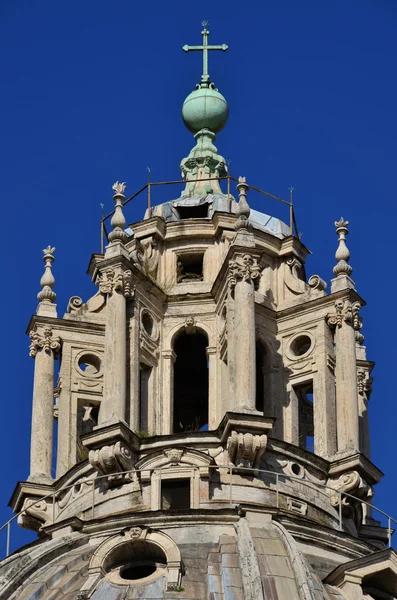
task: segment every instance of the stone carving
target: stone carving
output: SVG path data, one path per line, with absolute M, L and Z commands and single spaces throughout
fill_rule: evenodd
M 108 481 L 109 487 L 133 480 L 135 479 L 135 473 L 133 472 L 135 461 L 134 453 L 121 441 L 118 441 L 113 444 L 104 446 L 100 448 L 89 451 L 89 462 L 97 471 L 104 475 L 108 475 Z M 121 473 L 125 471 L 132 471 L 128 473 Z
M 29 355 L 34 358 L 37 355 L 38 351 L 42 349 L 49 355 L 52 351 L 56 356 L 59 351 L 61 346 L 61 341 L 60 337 L 53 337 L 53 333 L 51 328 L 49 326 L 45 326 L 41 333 L 34 331 L 30 332 L 31 343 L 29 347 Z
M 358 393 L 363 396 L 366 395 L 367 399 L 369 399 L 372 391 L 372 387 L 373 379 L 366 370 L 360 369 L 357 373 L 357 377 Z
M 352 267 L 348 263 L 350 257 L 350 253 L 347 247 L 345 242 L 348 231 L 347 227 L 349 224 L 349 222 L 344 220 L 342 216 L 340 220 L 335 222 L 336 232 L 338 236 L 339 245 L 335 255 L 335 257 L 338 261 L 336 266 L 332 269 L 336 277 L 343 276 L 343 275 L 350 276 L 352 272 Z
M 18 525 L 23 528 L 35 530 L 35 531 L 39 530 L 42 525 L 48 525 L 52 523 L 50 508 L 50 503 L 51 499 L 47 500 L 39 500 L 35 503 L 34 498 L 25 498 L 22 508 L 23 512 L 17 518 Z
M 194 317 L 190 316 L 186 318 L 185 323 L 185 330 L 187 334 L 195 334 L 196 332 L 196 323 Z
M 54 257 L 55 247 L 51 247 L 50 245 L 45 249 L 43 251 L 44 255 L 43 259 L 45 263 L 45 270 L 43 275 L 40 281 L 40 285 L 42 286 L 42 290 L 38 293 L 37 297 L 40 302 L 49 303 L 55 303 L 56 295 L 52 288 L 53 288 L 55 284 L 55 280 L 52 271 L 52 264 L 54 261 Z
M 111 221 L 111 225 L 113 230 L 108 236 L 111 243 L 118 241 L 124 243 L 128 237 L 127 233 L 124 230 L 126 224 L 126 220 L 123 213 L 122 207 L 125 200 L 124 192 L 126 187 L 125 183 L 116 182 L 112 187 L 115 192 L 113 199 L 115 202 L 115 211 L 112 217 Z
M 367 482 L 363 479 L 357 471 L 351 471 L 341 475 L 338 479 L 332 479 L 327 482 L 327 486 L 336 490 L 342 493 L 344 492 L 349 494 L 349 496 L 343 495 L 341 500 L 342 512 L 345 518 L 352 519 L 357 527 L 362 523 L 362 506 L 360 500 L 367 501 L 370 495 L 371 488 Z M 332 506 L 339 507 L 340 494 L 331 492 L 330 498 Z
M 183 449 L 178 449 L 174 448 L 176 449 L 164 450 L 164 453 L 167 457 L 169 461 L 171 466 L 177 465 L 180 463 L 184 452 Z
M 257 258 L 247 253 L 248 254 L 237 254 L 234 259 L 229 260 L 229 273 L 228 278 L 230 287 L 234 288 L 239 280 L 243 281 L 256 283 L 260 275 L 261 268 L 258 264 Z
M 125 537 L 132 540 L 136 540 L 139 538 L 145 539 L 148 532 L 148 528 L 142 528 L 138 526 L 135 526 L 123 532 Z
M 325 291 L 327 287 L 327 283 L 322 279 L 321 279 L 319 275 L 313 275 L 309 278 L 308 283 L 309 287 L 315 290 L 321 291 Z
M 227 449 L 230 461 L 238 468 L 244 467 L 249 468 L 256 468 L 266 448 L 267 442 L 267 437 L 265 434 L 257 435 L 250 433 L 239 433 L 233 430 L 227 441 Z
M 361 319 L 358 315 L 361 305 L 359 301 L 351 303 L 347 298 L 346 300 L 337 300 L 335 303 L 335 313 L 328 315 L 327 321 L 330 326 L 334 326 L 341 327 L 344 321 L 345 322 L 352 324 L 353 328 L 357 330 L 361 329 L 362 325 Z
M 129 270 L 117 272 L 111 268 L 107 268 L 98 278 L 97 283 L 102 294 L 109 295 L 113 293 L 113 291 L 121 292 L 126 297 L 133 297 L 132 280 L 132 274 Z
M 239 193 L 239 201 L 237 205 L 236 210 L 237 220 L 235 224 L 235 230 L 247 229 L 249 224 L 250 208 L 246 199 L 247 194 L 249 186 L 246 182 L 246 178 L 240 176 L 238 186 L 237 184 L 237 189 Z
M 83 299 L 77 296 L 72 296 L 69 301 L 67 308 L 67 312 L 71 314 L 75 314 L 96 313 L 100 312 L 105 305 L 105 299 L 102 293 L 98 292 L 84 304 Z

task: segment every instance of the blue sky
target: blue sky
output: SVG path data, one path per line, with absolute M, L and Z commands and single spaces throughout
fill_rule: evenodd
M 151 165 L 153 181 L 179 179 L 179 164 L 193 146 L 193 138 L 181 122 L 181 103 L 201 77 L 201 60 L 198 53 L 184 54 L 181 45 L 200 43 L 201 19 L 210 20 L 210 43 L 228 43 L 229 51 L 210 56 L 210 76 L 230 104 L 230 120 L 215 142 L 223 156 L 231 160 L 232 175 L 245 175 L 249 183 L 285 198 L 293 184 L 297 220 L 303 241 L 312 251 L 306 270 L 330 281 L 337 243 L 333 222 L 342 215 L 351 222 L 348 243 L 356 288 L 368 304 L 362 311 L 368 358 L 376 361 L 374 390 L 370 402 L 373 462 L 387 475 L 375 492 L 375 504 L 397 517 L 396 496 L 396 410 L 392 361 L 395 348 L 393 302 L 396 225 L 395 191 L 397 120 L 396 43 L 397 5 L 394 0 L 338 0 L 331 2 L 285 0 L 277 2 L 200 2 L 200 13 L 195 4 L 178 1 L 141 3 L 124 0 L 58 0 L 2 0 L 0 7 L 0 37 L 2 68 L 0 84 L 1 132 L 0 149 L 3 233 L 3 340 L 1 418 L 2 486 L 0 492 L 0 521 L 5 521 L 10 513 L 6 506 L 16 482 L 28 476 L 33 360 L 29 358 L 25 329 L 36 306 L 42 269 L 41 250 L 49 244 L 56 246 L 55 278 L 59 311 L 62 315 L 72 294 L 86 299 L 96 291 L 85 273 L 91 253 L 99 251 L 100 202 L 111 211 L 113 181 L 126 181 L 130 195 L 145 183 L 147 165 Z M 251 207 L 285 218 L 286 214 L 280 206 L 250 194 Z M 146 202 L 143 197 L 131 204 L 126 216 L 131 223 L 142 218 Z M 167 199 L 168 190 L 152 194 L 154 203 Z M 17 533 L 13 546 L 26 538 Z

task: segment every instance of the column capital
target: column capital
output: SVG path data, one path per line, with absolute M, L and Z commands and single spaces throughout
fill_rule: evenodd
M 167 349 L 169 350 L 164 350 L 162 351 L 162 355 L 163 359 L 171 360 L 174 363 L 177 357 L 176 353 L 171 349 Z
M 40 332 L 36 331 L 32 331 L 29 335 L 31 340 L 31 343 L 29 347 L 29 355 L 34 358 L 41 349 L 43 349 L 45 353 L 49 354 L 53 353 L 56 357 L 60 349 L 61 345 L 61 338 L 58 336 L 53 336 L 53 332 L 50 326 L 45 326 Z
M 105 295 L 112 295 L 114 291 L 119 292 L 127 298 L 134 296 L 134 289 L 132 285 L 132 274 L 130 270 L 117 266 L 119 267 L 108 267 L 99 273 L 97 280 L 97 284 L 101 293 Z
M 327 322 L 329 326 L 341 327 L 344 322 L 352 324 L 354 329 L 359 332 L 362 326 L 361 319 L 358 314 L 362 304 L 358 301 L 353 302 L 349 299 L 342 299 L 335 302 L 335 311 L 327 316 Z
M 242 252 L 240 253 L 235 253 L 229 261 L 228 277 L 229 287 L 234 288 L 239 281 L 244 281 L 250 283 L 254 283 L 260 277 L 261 269 L 258 263 L 258 255 L 252 254 L 248 252 Z

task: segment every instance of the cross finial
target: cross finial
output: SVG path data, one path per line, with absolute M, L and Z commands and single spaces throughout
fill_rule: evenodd
M 201 79 L 201 84 L 209 85 L 210 79 L 208 71 L 208 51 L 225 51 L 229 48 L 226 44 L 218 45 L 208 45 L 208 37 L 210 32 L 208 31 L 207 27 L 210 23 L 207 21 L 202 21 L 203 31 L 202 29 L 203 42 L 201 46 L 194 46 L 184 45 L 182 49 L 186 52 L 193 51 L 203 51 L 203 73 Z

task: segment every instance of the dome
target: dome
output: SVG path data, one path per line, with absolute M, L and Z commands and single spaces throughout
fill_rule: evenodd
M 182 109 L 182 114 L 183 120 L 186 126 L 191 132 L 196 133 L 203 128 L 207 128 L 215 133 L 221 131 L 227 122 L 229 110 L 226 100 L 217 90 L 209 87 L 200 87 L 188 95 L 184 102 Z

